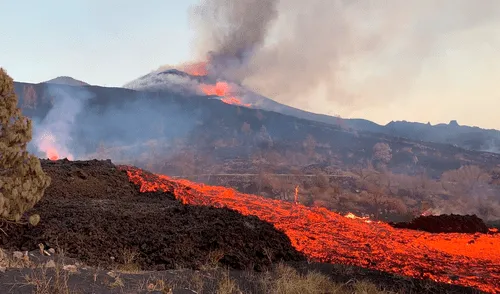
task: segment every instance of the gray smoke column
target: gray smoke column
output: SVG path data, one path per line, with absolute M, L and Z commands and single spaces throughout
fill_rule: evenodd
M 200 5 L 193 8 L 192 13 L 195 27 L 199 34 L 197 41 L 197 45 L 203 58 L 207 57 L 210 61 L 208 70 L 210 74 L 218 77 L 236 79 L 235 75 L 245 67 L 247 63 L 262 46 L 268 34 L 268 31 L 277 16 L 277 8 L 278 0 L 206 0 Z
M 199 54 L 208 54 L 212 74 L 241 83 L 255 91 L 279 101 L 300 106 L 316 95 L 320 95 L 345 106 L 354 108 L 367 107 L 384 104 L 393 99 L 405 96 L 421 73 L 424 66 L 432 64 L 429 60 L 449 53 L 442 43 L 453 37 L 474 42 L 466 33 L 499 20 L 500 10 L 500 1 L 494 0 L 475 1 L 465 0 L 380 1 L 358 0 L 207 0 L 192 9 L 192 19 L 198 34 L 196 38 L 196 48 Z M 499 46 L 498 38 L 483 37 L 485 42 L 491 41 L 494 46 Z

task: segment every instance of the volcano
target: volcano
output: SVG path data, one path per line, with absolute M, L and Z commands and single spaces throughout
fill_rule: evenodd
M 167 92 L 174 91 L 178 93 L 190 95 L 195 94 L 205 94 L 214 97 L 218 97 L 226 103 L 271 111 L 306 119 L 334 124 L 338 124 L 338 119 L 325 115 L 316 114 L 304 111 L 275 101 L 259 94 L 237 83 L 230 81 L 217 79 L 209 76 L 202 70 L 195 70 L 188 68 L 184 71 L 173 68 L 157 70 L 125 84 L 124 88 L 140 91 L 162 92 Z M 225 94 L 232 91 L 232 94 Z
M 201 62 L 181 69 L 170 68 L 156 70 L 124 85 L 125 88 L 141 91 L 166 92 L 174 91 L 178 93 L 189 94 L 206 94 L 222 100 L 227 103 L 276 112 L 300 118 L 334 125 L 338 125 L 360 131 L 366 131 L 415 140 L 452 144 L 458 147 L 474 150 L 500 153 L 500 131 L 491 129 L 483 129 L 476 127 L 460 126 L 453 120 L 448 124 L 443 123 L 435 125 L 414 122 L 400 121 L 392 121 L 385 125 L 381 125 L 365 119 L 351 118 L 341 118 L 329 115 L 314 113 L 290 106 L 261 95 L 242 85 L 228 80 L 219 80 L 207 75 L 206 64 Z M 231 88 L 237 96 L 218 95 L 212 91 L 203 91 L 203 85 L 215 87 L 217 83 L 226 85 L 224 87 Z

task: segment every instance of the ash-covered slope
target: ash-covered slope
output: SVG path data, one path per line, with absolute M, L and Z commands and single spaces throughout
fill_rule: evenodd
M 379 142 L 387 142 L 394 153 L 388 168 L 411 174 L 425 169 L 431 176 L 439 176 L 443 171 L 458 168 L 464 164 L 474 164 L 492 168 L 500 163 L 500 155 L 466 150 L 446 144 L 420 142 L 364 131 L 354 132 L 342 129 L 336 125 L 307 120 L 274 112 L 234 106 L 202 95 L 182 95 L 174 91 L 142 92 L 120 88 L 109 88 L 93 86 L 76 87 L 64 85 L 15 83 L 23 113 L 34 120 L 34 138 L 30 146 L 30 151 L 46 158 L 51 148 L 59 152 L 60 158 L 70 154 L 75 158 L 110 158 L 117 162 L 127 162 L 143 167 L 149 162 L 154 165 L 156 172 L 173 173 L 166 164 L 171 156 L 178 155 L 187 156 L 185 166 L 193 165 L 199 173 L 205 173 L 212 165 L 236 160 L 241 162 L 241 168 L 233 172 L 250 172 L 257 167 L 252 162 L 252 157 L 262 151 L 274 151 L 287 155 L 287 165 L 297 165 L 323 162 L 339 166 L 356 164 L 373 157 L 373 146 Z M 198 155 L 190 159 L 185 150 L 193 152 Z
M 391 122 L 384 126 L 364 119 L 340 119 L 336 117 L 304 111 L 275 101 L 236 84 L 231 84 L 237 89 L 238 95 L 243 103 L 252 105 L 250 107 L 276 112 L 301 118 L 336 125 L 340 123 L 344 126 L 352 129 L 386 134 L 392 136 L 401 137 L 416 140 L 449 144 L 472 150 L 500 153 L 500 131 L 483 129 L 477 127 L 461 126 L 454 121 L 449 124 L 442 124 L 434 125 L 401 121 Z M 175 91 L 179 93 L 202 94 L 198 87 L 200 83 L 215 84 L 216 81 L 206 76 L 195 76 L 176 69 L 155 71 L 126 84 L 124 88 L 146 91 Z
M 196 93 L 203 94 L 198 88 L 199 83 L 214 83 L 214 81 L 205 76 L 196 76 L 190 75 L 182 71 L 175 69 L 169 69 L 165 70 L 157 70 L 143 76 L 124 85 L 124 88 L 140 91 L 148 91 L 153 92 L 157 91 L 176 92 L 180 94 L 194 94 Z

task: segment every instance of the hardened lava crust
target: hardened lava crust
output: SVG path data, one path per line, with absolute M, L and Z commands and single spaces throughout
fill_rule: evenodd
M 293 248 L 288 237 L 272 225 L 253 216 L 244 216 L 232 210 L 200 206 L 182 205 L 171 193 L 157 192 L 140 193 L 138 187 L 131 183 L 125 172 L 120 170 L 110 161 L 77 161 L 59 160 L 55 161 L 41 160 L 42 168 L 52 179 L 52 184 L 47 189 L 43 198 L 30 213 L 39 213 L 42 221 L 35 227 L 3 223 L 3 229 L 8 236 L 2 234 L 0 247 L 8 249 L 19 250 L 36 250 L 40 242 L 50 247 L 64 249 L 67 256 L 78 259 L 89 265 L 111 267 L 115 263 L 131 262 L 124 259 L 134 256 L 133 262 L 138 264 L 143 270 L 159 270 L 179 268 L 197 268 L 215 262 L 234 269 L 263 270 L 275 262 L 305 260 L 304 256 Z

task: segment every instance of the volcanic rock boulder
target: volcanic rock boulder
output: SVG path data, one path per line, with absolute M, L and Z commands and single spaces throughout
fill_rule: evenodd
M 305 260 L 303 256 L 293 248 L 288 237 L 272 225 L 252 216 L 244 216 L 233 210 L 198 206 L 182 205 L 172 194 L 161 192 L 139 193 L 138 188 L 129 182 L 126 172 L 118 170 L 110 161 L 74 161 L 61 160 L 53 162 L 42 160 L 42 168 L 54 179 L 41 201 L 35 206 L 34 212 L 41 214 L 41 221 L 37 227 L 3 224 L 8 237 L 2 234 L 0 247 L 18 250 L 36 250 L 39 243 L 64 249 L 67 256 L 79 259 L 88 264 L 109 267 L 116 263 L 132 262 L 144 269 L 160 270 L 175 268 L 199 268 L 204 265 L 218 263 L 237 269 L 264 269 L 273 262 Z
M 488 228 L 482 219 L 481 219 L 475 215 L 457 215 L 453 214 L 447 215 L 442 214 L 437 216 L 433 215 L 425 216 L 420 216 L 409 222 L 390 223 L 393 227 L 425 231 L 433 233 L 488 233 Z

